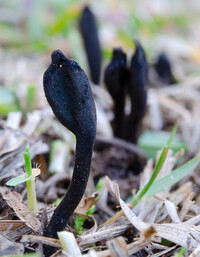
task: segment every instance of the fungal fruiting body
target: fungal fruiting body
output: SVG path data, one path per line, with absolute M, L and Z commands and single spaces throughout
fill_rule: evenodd
M 174 83 L 176 82 L 173 75 L 171 67 L 171 64 L 169 58 L 163 53 L 159 55 L 158 58 L 157 62 L 155 64 L 155 70 L 157 73 L 162 82 L 169 85 Z
M 93 148 L 96 134 L 96 113 L 95 106 L 89 82 L 84 72 L 76 62 L 67 58 L 61 50 L 55 50 L 52 54 L 52 62 L 51 64 L 44 74 L 43 83 L 46 98 L 58 120 L 67 128 L 75 134 L 76 138 L 76 149 L 74 170 L 71 183 L 67 192 L 60 204 L 55 210 L 53 215 L 49 223 L 44 230 L 43 236 L 54 238 L 57 238 L 57 232 L 64 230 L 69 218 L 76 208 L 84 194 L 89 175 Z M 54 248 L 45 245 L 44 250 L 45 256 L 49 256 L 54 252 Z
M 84 45 L 87 56 L 89 66 L 90 70 L 91 80 L 94 84 L 99 84 L 101 71 L 101 50 L 97 27 L 94 15 L 88 6 L 85 6 L 82 13 L 80 20 L 80 29 L 83 40 Z
M 136 46 L 136 50 L 131 60 L 130 74 L 129 93 L 131 101 L 131 112 L 129 118 L 128 116 L 127 135 L 127 140 L 136 143 L 139 124 L 145 113 L 146 109 L 147 98 L 148 76 L 148 64 L 147 62 L 145 53 L 142 47 L 138 41 L 135 41 Z
M 128 72 L 126 68 L 126 55 L 122 50 L 121 48 L 116 48 L 113 50 L 113 54 L 112 59 L 108 66 L 106 67 L 104 77 L 104 81 L 107 88 L 114 101 L 114 134 L 116 137 L 123 138 L 124 132 L 124 114 L 125 100 L 126 88 L 127 78 Z

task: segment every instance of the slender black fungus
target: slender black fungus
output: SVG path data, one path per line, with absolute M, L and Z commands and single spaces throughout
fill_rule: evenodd
M 171 64 L 169 59 L 168 58 L 165 54 L 160 54 L 157 61 L 155 65 L 155 70 L 162 82 L 168 85 L 176 83 L 176 82 L 173 75 L 171 68 Z
M 67 58 L 60 50 L 55 50 L 52 54 L 52 62 L 51 64 L 44 74 L 44 79 L 43 79 L 45 95 L 55 115 L 62 124 L 75 134 L 76 138 L 76 150 L 74 171 L 70 186 L 62 201 L 57 208 L 56 208 L 48 226 L 44 230 L 43 235 L 52 238 L 57 238 L 57 232 L 64 230 L 69 218 L 79 203 L 85 191 L 88 179 L 90 168 L 93 148 L 96 132 L 96 115 L 95 106 L 90 86 L 87 78 L 84 72 L 76 62 Z M 49 256 L 54 252 L 55 248 L 44 246 L 44 252 L 45 256 Z
M 140 122 L 144 115 L 146 110 L 147 97 L 148 75 L 148 64 L 146 58 L 145 53 L 142 47 L 138 41 L 135 41 L 136 46 L 136 50 L 131 60 L 130 76 L 129 91 L 130 96 L 131 100 L 131 112 L 128 118 L 127 129 L 127 140 L 131 142 L 136 143 L 138 134 L 138 130 Z
M 122 50 L 121 48 L 115 48 L 113 51 L 113 55 L 110 64 L 106 67 L 104 77 L 104 81 L 107 88 L 114 101 L 114 133 L 115 137 L 123 138 L 124 134 L 124 114 L 125 100 L 126 86 L 128 74 L 126 73 L 128 72 L 126 68 L 126 55 Z
M 80 20 L 80 29 L 82 36 L 86 52 L 90 70 L 91 79 L 94 84 L 99 84 L 101 71 L 101 50 L 96 23 L 94 15 L 88 6 L 86 6 L 83 10 Z

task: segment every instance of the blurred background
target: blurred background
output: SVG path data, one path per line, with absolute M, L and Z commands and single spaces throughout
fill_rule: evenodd
M 183 84 L 192 85 L 199 90 L 200 62 L 200 21 L 199 17 L 200 9 L 200 2 L 196 0 L 174 0 L 152 1 L 142 0 L 128 1 L 106 0 L 101 1 L 49 0 L 38 1 L 26 0 L 19 1 L 15 0 L 1 0 L 0 5 L 0 114 L 3 120 L 10 111 L 22 111 L 24 115 L 28 112 L 46 106 L 42 85 L 42 75 L 50 63 L 50 54 L 55 49 L 61 49 L 65 54 L 79 63 L 90 79 L 88 64 L 79 27 L 80 16 L 85 5 L 89 5 L 95 17 L 101 46 L 102 62 L 100 85 L 104 88 L 103 75 L 104 69 L 111 59 L 113 47 L 122 47 L 127 56 L 129 61 L 135 49 L 134 39 L 138 39 L 145 50 L 150 67 L 154 65 L 159 55 L 164 52 L 170 61 L 174 77 L 177 84 Z M 146 122 L 146 128 L 159 130 L 169 123 L 165 118 L 161 125 L 152 124 L 152 118 Z M 189 118 L 189 127 L 182 134 L 186 141 L 191 134 L 191 122 Z M 150 87 L 161 87 L 152 79 L 150 73 Z M 170 117 L 171 126 L 177 118 Z M 185 109 L 189 108 L 184 101 Z M 162 115 L 166 114 L 161 107 Z M 178 93 L 179 100 L 183 97 Z M 187 117 L 183 115 L 180 119 Z M 191 98 L 186 100 L 190 102 Z
M 37 61 L 38 72 L 36 78 L 32 78 L 32 84 L 40 76 L 43 71 L 38 67 L 42 66 L 45 60 L 41 58 L 50 53 L 55 49 L 60 49 L 80 63 L 83 68 L 87 70 L 87 64 L 84 50 L 78 26 L 78 22 L 82 9 L 85 4 L 89 4 L 96 18 L 102 50 L 103 60 L 106 62 L 111 55 L 112 48 L 120 46 L 128 53 L 134 50 L 133 39 L 138 38 L 140 40 L 148 56 L 149 62 L 153 62 L 160 52 L 164 51 L 173 59 L 181 58 L 185 60 L 188 59 L 197 65 L 200 60 L 200 34 L 199 29 L 200 21 L 199 17 L 200 5 L 199 1 L 195 0 L 187 1 L 174 0 L 174 1 L 167 0 L 150 2 L 146 0 L 122 1 L 112 0 L 94 1 L 58 0 L 45 0 L 41 1 L 27 0 L 18 1 L 16 0 L 1 0 L 0 5 L 0 58 L 1 62 L 0 71 L 0 81 L 2 83 L 18 74 L 24 70 L 29 73 L 33 73 L 36 68 L 35 66 L 29 67 L 21 60 L 26 57 L 32 58 Z M 14 68 L 8 72 L 6 69 L 9 61 Z M 199 68 L 192 67 L 189 71 L 198 73 Z M 20 58 L 21 62 L 15 58 Z

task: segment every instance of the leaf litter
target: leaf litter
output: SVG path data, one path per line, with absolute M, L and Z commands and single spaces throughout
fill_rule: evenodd
M 129 256 L 143 249 L 148 253 L 148 249 L 152 249 L 152 244 L 154 244 L 153 252 L 160 251 L 160 255 L 157 253 L 152 256 L 161 256 L 169 252 L 173 252 L 179 246 L 183 246 L 187 245 L 187 251 L 191 253 L 197 251 L 200 238 L 199 233 L 200 227 L 197 225 L 200 221 L 200 209 L 192 200 L 194 196 L 191 182 L 182 185 L 174 191 L 170 192 L 168 188 L 163 188 L 164 192 L 160 193 L 153 198 L 148 199 L 144 199 L 132 210 L 120 197 L 119 189 L 118 185 L 107 178 L 106 181 L 108 191 L 113 194 L 120 206 L 126 216 L 101 228 L 89 231 L 84 235 L 77 237 L 78 244 L 82 252 L 91 245 L 101 242 L 106 242 L 106 245 L 99 246 L 102 250 L 94 253 L 93 249 L 83 256 L 109 256 L 110 256 L 120 251 L 120 256 Z M 14 194 L 7 189 L 6 191 L 4 187 L 0 189 L 3 198 L 23 223 L 21 225 L 25 223 L 30 228 L 29 233 L 35 234 L 35 236 L 23 236 L 21 242 L 36 243 L 44 243 L 44 237 L 37 236 L 41 230 L 41 225 L 39 220 L 33 215 L 28 210 L 22 203 L 21 195 L 17 193 Z M 160 173 L 161 177 L 170 174 L 178 158 L 182 155 L 180 153 L 173 157 L 170 150 L 165 163 Z M 142 175 L 140 175 L 140 186 L 143 187 L 147 182 L 153 170 L 153 162 L 149 159 Z M 85 207 L 83 203 L 78 208 L 77 212 L 86 212 L 95 202 L 96 194 L 86 200 Z M 122 236 L 133 227 L 137 235 L 131 244 Z M 158 247 L 162 245 L 160 239 L 165 238 L 176 245 L 162 250 Z M 54 246 L 60 247 L 59 241 L 49 239 L 45 243 Z M 107 199 L 103 200 L 105 207 L 107 204 Z M 197 211 L 195 214 L 193 210 L 195 205 Z M 190 213 L 190 218 L 186 217 Z M 106 198 L 109 196 L 106 193 Z M 3 231 L 6 233 L 7 229 Z M 109 248 L 106 250 L 102 249 Z M 29 213 L 30 217 L 27 215 Z
M 137 256 L 138 251 L 146 257 L 148 253 L 154 256 L 162 256 L 168 254 L 172 255 L 179 250 L 181 246 L 187 246 L 187 251 L 190 256 L 198 256 L 199 251 L 200 231 L 200 207 L 195 201 L 199 193 L 193 184 L 195 180 L 195 174 L 191 173 L 189 180 L 174 186 L 168 185 L 164 182 L 160 184 L 162 192 L 148 192 L 145 198 L 136 206 L 132 210 L 122 199 L 119 193 L 122 189 L 123 200 L 130 194 L 134 195 L 137 188 L 143 188 L 150 178 L 153 171 L 153 161 L 149 159 L 140 175 L 136 175 L 138 183 L 132 185 L 128 179 L 126 193 L 123 192 L 123 182 L 120 188 L 113 180 L 120 182 L 121 178 L 115 175 L 112 180 L 113 172 L 110 173 L 110 181 L 102 177 L 102 186 L 98 201 L 95 200 L 96 195 L 87 198 L 85 204 L 81 203 L 76 212 L 83 216 L 92 205 L 96 203 L 96 212 L 92 215 L 94 227 L 90 229 L 85 227 L 85 234 L 77 237 L 77 241 L 83 256 L 114 256 L 118 253 L 122 256 Z M 37 155 L 45 155 L 50 150 L 45 140 L 46 136 L 51 140 L 58 137 L 59 133 L 66 135 L 64 128 L 57 126 L 52 114 L 45 109 L 41 109 L 30 115 L 25 124 L 21 126 L 22 116 L 16 113 L 10 114 L 13 121 L 16 114 L 16 125 L 12 127 L 4 125 L 1 128 L 2 143 L 0 156 L 1 174 L 1 185 L 2 185 L 11 177 L 22 174 L 23 159 L 22 154 L 28 142 L 30 146 L 31 157 L 37 162 Z M 14 192 L 1 186 L 1 193 L 2 201 L 9 206 L 8 212 L 12 212 L 12 217 L 19 217 L 16 221 L 11 219 L 8 227 L 7 213 L 2 219 L 1 234 L 12 240 L 14 246 L 21 238 L 20 249 L 25 243 L 32 250 L 31 245 L 46 244 L 61 248 L 58 240 L 40 237 L 42 225 L 45 221 L 42 211 L 46 206 L 44 199 L 49 189 L 54 188 L 54 195 L 63 195 L 66 181 L 70 179 L 70 170 L 73 165 L 72 158 L 67 167 L 68 173 L 57 173 L 44 182 L 41 178 L 36 180 L 36 186 L 41 214 L 38 218 L 31 214 L 23 202 L 25 198 L 25 186 L 17 186 Z M 181 126 L 185 126 L 189 134 L 193 136 L 194 127 L 198 125 L 195 121 L 195 115 L 191 116 L 191 109 L 187 114 L 189 118 L 183 114 L 169 112 L 166 116 L 165 111 L 172 103 L 165 105 L 165 101 L 159 101 L 163 121 L 171 123 L 177 118 L 180 122 L 179 133 L 186 137 Z M 112 156 L 113 149 L 125 149 L 130 154 L 135 154 L 144 161 L 144 155 L 133 145 L 122 140 L 111 139 L 103 139 L 97 135 L 96 149 L 107 148 L 106 158 L 109 159 L 108 155 Z M 174 155 L 170 149 L 167 158 L 157 178 L 155 185 L 165 176 L 172 176 L 171 172 L 176 170 L 176 163 L 184 155 L 182 150 Z M 99 174 L 99 164 L 95 160 L 97 153 L 95 149 L 90 181 L 93 181 L 93 190 L 86 191 L 95 192 L 94 180 L 96 182 Z M 115 208 L 119 204 L 125 216 L 104 226 L 101 225 L 117 213 Z M 156 95 L 164 94 L 166 99 L 174 98 L 172 92 L 154 89 Z M 163 238 L 170 241 L 172 245 L 168 246 L 162 243 Z M 67 229 L 74 233 L 72 220 Z M 47 135 L 42 133 L 44 126 L 49 128 Z M 198 144 L 192 144 L 189 149 L 191 155 L 194 148 Z M 49 217 L 53 210 L 48 207 L 46 211 Z M 2 250 L 10 249 L 11 245 L 7 244 Z M 64 136 L 64 141 L 69 142 L 68 136 Z M 190 172 L 196 167 L 194 162 Z M 147 112 L 145 119 L 150 119 Z M 105 167 L 105 174 L 110 171 Z M 52 202 L 51 196 L 47 202 Z M 90 218 L 85 215 L 87 222 Z M 101 212 L 104 217 L 99 216 Z M 10 117 L 8 115 L 8 125 Z M 58 252 L 58 256 L 63 254 Z M 195 162 L 198 163 L 198 157 Z M 37 190 L 37 182 L 39 186 Z

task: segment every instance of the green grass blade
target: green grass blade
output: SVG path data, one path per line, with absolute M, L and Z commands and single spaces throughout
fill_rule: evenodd
M 36 198 L 35 185 L 35 178 L 32 174 L 32 169 L 31 158 L 29 148 L 29 144 L 28 146 L 27 144 L 25 153 L 23 153 L 25 162 L 26 170 L 27 175 L 30 179 L 26 181 L 27 194 L 28 206 L 29 210 L 31 210 L 35 216 L 36 215 L 38 214 L 37 200 Z
M 186 246 L 182 246 L 184 247 L 181 247 L 180 251 L 173 257 L 182 257 L 183 256 L 186 249 Z
M 176 169 L 169 174 L 158 180 L 154 182 L 152 186 L 145 195 L 145 198 L 149 198 L 153 196 L 155 194 L 157 194 L 163 191 L 164 188 L 167 188 L 172 186 L 190 173 L 196 168 L 200 161 L 200 156 L 197 156 L 180 167 Z
M 26 152 L 24 153 L 23 154 L 25 162 L 26 170 L 28 177 L 32 176 L 32 167 L 30 153 L 29 149 L 29 145 L 27 145 L 26 148 Z
M 36 105 L 36 86 L 34 85 L 29 85 L 27 89 L 26 102 L 26 112 L 31 112 L 35 109 Z
M 177 130 L 178 125 L 177 122 L 174 126 L 169 139 L 167 145 L 170 146 L 172 142 Z
M 147 193 L 154 182 L 164 163 L 166 159 L 169 147 L 170 146 L 166 146 L 164 147 L 159 159 L 152 175 L 150 179 L 143 189 L 139 191 L 138 192 L 131 203 L 133 207 L 134 206 L 138 204 L 137 203 L 141 200 L 143 196 Z
M 6 183 L 7 186 L 16 186 L 29 180 L 31 178 L 26 176 L 28 175 L 24 174 L 19 176 L 18 176 L 14 178 L 13 178 Z
M 176 133 L 177 129 L 177 125 L 176 123 L 171 133 L 170 137 L 168 141 L 168 144 L 163 148 L 162 152 L 158 161 L 151 177 L 147 184 L 144 187 L 144 188 L 139 191 L 138 192 L 131 203 L 133 207 L 134 206 L 138 204 L 138 203 L 142 198 L 150 189 L 155 182 L 155 180 L 161 169 L 162 168 L 165 161 L 167 157 L 167 154 L 169 149 L 169 145 L 171 144 L 174 137 Z
M 38 213 L 37 201 L 35 187 L 35 179 L 33 176 L 31 180 L 30 178 L 27 182 L 26 180 L 27 196 L 28 206 L 29 210 L 33 212 L 34 215 L 37 215 Z
M 175 137 L 176 129 L 177 129 L 177 125 L 176 123 L 171 133 L 160 131 L 145 131 L 140 137 L 138 141 L 138 145 L 144 152 L 147 156 L 148 158 L 152 158 L 155 159 L 157 152 L 157 151 L 163 147 L 163 145 L 170 145 L 170 149 L 172 149 L 174 153 L 175 153 L 181 150 L 182 148 L 186 152 L 188 151 L 188 147 L 186 143 L 178 137 Z M 172 140 L 173 138 L 173 142 Z

